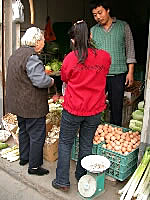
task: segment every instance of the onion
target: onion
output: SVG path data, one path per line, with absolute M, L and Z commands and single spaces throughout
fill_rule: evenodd
M 101 129 L 103 128 L 103 125 L 101 124 L 97 127 Z
M 105 135 L 105 133 L 103 132 L 99 135 L 102 137 L 106 136 Z
M 103 129 L 101 128 L 99 128 L 97 129 L 98 133 L 103 133 Z
M 113 141 L 110 141 L 110 145 L 113 147 L 117 146 L 116 145 Z
M 137 135 L 137 137 L 136 137 L 138 140 L 139 142 L 141 139 L 141 135 Z
M 97 141 L 99 140 L 99 136 L 94 136 L 94 140 Z
M 129 137 L 132 139 L 134 138 L 134 137 L 131 133 Z
M 124 155 L 128 155 L 129 152 L 127 150 L 124 154 Z
M 95 136 L 99 135 L 99 133 L 96 129 Z
M 117 145 L 113 148 L 117 151 L 120 151 L 121 150 L 121 146 L 117 146 Z
M 135 132 L 133 132 L 133 136 L 136 137 L 137 135 L 137 133 Z
M 107 134 L 105 138 L 107 139 L 105 140 L 110 140 L 111 137 L 108 135 Z
M 120 135 L 117 134 L 115 135 L 117 140 L 120 140 Z
M 129 145 L 128 144 L 127 151 L 130 152 L 132 151 L 132 147 Z
M 102 147 L 105 148 L 106 148 L 106 144 L 103 144 Z
M 120 142 L 121 143 L 125 142 L 124 141 L 121 137 Z
M 119 147 L 120 143 L 117 139 L 115 143 L 117 144 L 115 145 L 118 145 Z
M 135 143 L 133 146 L 133 149 L 136 149 L 137 145 Z
M 101 140 L 99 140 L 98 139 L 97 144 L 100 144 L 101 142 Z
M 131 141 L 130 137 L 128 136 L 126 136 L 125 140 L 129 142 Z
M 133 143 L 131 142 L 129 142 L 128 145 L 133 146 Z
M 110 140 L 106 140 L 106 143 L 109 144 L 110 144 Z
M 125 140 L 125 138 L 126 138 L 124 134 L 122 134 L 121 137 L 121 139 Z
M 93 139 L 93 144 L 97 144 L 98 143 L 94 140 Z
M 116 140 L 116 138 L 117 137 L 113 136 L 111 138 L 112 141 Z
M 123 146 L 127 148 L 128 147 L 128 143 L 124 142 Z
M 136 143 L 137 147 L 140 145 L 140 141 L 139 141 Z
M 112 150 L 112 146 L 109 144 L 106 145 L 107 149 Z
M 131 143 L 134 144 L 136 144 L 137 141 L 135 139 L 131 139 Z
M 108 128 L 108 131 L 109 133 L 113 131 L 112 130 L 111 128 Z
M 112 137 L 114 135 L 112 133 L 108 133 L 108 136 Z
M 100 141 L 104 141 L 104 137 L 100 137 L 99 139 Z

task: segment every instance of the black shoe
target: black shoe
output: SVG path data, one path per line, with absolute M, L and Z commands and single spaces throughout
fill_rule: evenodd
M 49 170 L 45 169 L 41 167 L 36 168 L 38 169 L 30 169 L 29 167 L 28 172 L 30 174 L 34 174 L 35 175 L 42 176 L 48 174 L 49 174 Z
M 20 160 L 19 164 L 22 166 L 26 165 L 29 161 L 27 160 Z
M 64 192 L 67 192 L 70 188 L 70 186 L 61 186 L 57 185 L 56 180 L 55 178 L 52 182 L 52 186 L 56 189 L 58 189 Z

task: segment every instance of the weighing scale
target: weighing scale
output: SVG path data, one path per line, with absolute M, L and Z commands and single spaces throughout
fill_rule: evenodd
M 87 170 L 87 174 L 81 177 L 78 183 L 78 191 L 80 195 L 83 199 L 90 200 L 91 200 L 98 196 L 103 192 L 104 192 L 105 171 L 107 169 L 110 167 L 110 162 L 106 157 L 98 155 L 91 155 L 84 157 L 81 161 L 81 166 Z

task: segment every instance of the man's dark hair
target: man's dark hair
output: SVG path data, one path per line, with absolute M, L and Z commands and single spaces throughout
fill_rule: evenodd
M 106 10 L 110 9 L 111 5 L 110 4 L 110 0 L 91 0 L 90 3 L 90 10 L 92 13 L 92 10 L 97 8 L 97 7 L 101 6 Z

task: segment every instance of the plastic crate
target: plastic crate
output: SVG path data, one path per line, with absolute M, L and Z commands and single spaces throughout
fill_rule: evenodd
M 73 148 L 72 146 L 71 158 L 72 160 L 77 161 L 78 160 L 79 146 L 79 139 L 77 136 L 74 141 Z M 93 143 L 92 154 L 97 154 L 97 151 L 98 145 L 94 144 Z
M 127 178 L 133 173 L 135 172 L 133 171 L 135 171 L 137 167 L 137 163 L 125 172 L 120 172 L 122 171 L 115 170 L 111 168 L 110 167 L 107 171 L 106 169 L 106 175 L 109 176 L 114 177 L 112 178 L 116 179 L 120 181 L 123 181 Z
M 138 159 L 138 154 L 139 150 L 138 148 L 132 152 L 131 152 L 127 155 L 123 155 L 114 151 L 109 150 L 102 147 L 103 146 L 98 145 L 97 152 L 98 155 L 104 156 L 110 160 L 111 164 L 109 169 L 107 170 L 106 171 L 106 175 L 110 176 L 118 180 L 122 181 L 124 180 L 134 172 L 136 168 Z

